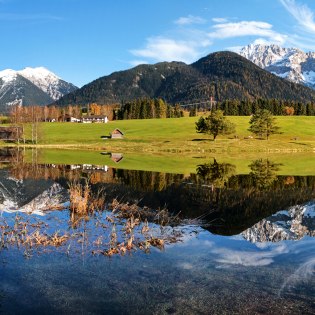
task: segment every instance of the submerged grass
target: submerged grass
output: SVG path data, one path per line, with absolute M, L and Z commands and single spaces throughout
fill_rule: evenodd
M 94 255 L 98 254 L 107 256 L 118 255 L 123 255 L 129 252 L 139 250 L 148 253 L 151 246 L 163 249 L 165 244 L 180 241 L 181 234 L 169 225 L 181 224 L 179 218 L 170 215 L 167 209 L 155 210 L 145 207 L 140 207 L 135 204 L 120 203 L 115 199 L 105 208 L 105 194 L 101 190 L 97 195 L 96 202 L 92 197 L 89 181 L 83 183 L 73 182 L 69 185 L 70 210 L 61 210 L 70 212 L 69 227 L 62 232 L 59 219 L 55 227 L 48 224 L 51 220 L 45 222 L 35 219 L 31 214 L 17 215 L 13 218 L 0 218 L 0 250 L 12 247 L 23 249 L 25 257 L 31 257 L 35 251 L 39 253 L 52 248 L 61 248 L 68 256 L 71 251 L 75 253 L 86 250 Z M 61 211 L 50 212 L 56 214 Z

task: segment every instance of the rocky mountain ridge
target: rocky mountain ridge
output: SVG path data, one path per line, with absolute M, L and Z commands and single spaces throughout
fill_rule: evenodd
M 288 80 L 292 82 L 301 84 L 315 89 L 315 52 L 304 52 L 297 48 L 286 48 L 276 45 L 264 45 L 258 44 L 256 45 L 252 44 L 242 48 L 239 53 L 242 56 L 246 58 L 262 68 L 280 77 Z

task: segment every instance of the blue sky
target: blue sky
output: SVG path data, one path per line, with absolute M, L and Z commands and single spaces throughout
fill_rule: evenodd
M 25 67 L 44 66 L 64 79 L 77 85 L 81 86 L 99 77 L 113 72 L 130 68 L 140 63 L 152 63 L 176 60 L 190 63 L 212 52 L 222 50 L 232 50 L 251 43 L 275 43 L 287 47 L 297 47 L 306 51 L 315 51 L 315 0 L 137 0 L 0 0 L 0 27 L 1 33 L 0 70 L 9 68 L 19 70 Z

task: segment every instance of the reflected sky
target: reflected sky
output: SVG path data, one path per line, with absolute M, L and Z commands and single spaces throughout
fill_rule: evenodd
M 149 237 L 161 238 L 166 242 L 164 247 L 151 246 L 148 251 L 135 247 L 124 254 L 105 256 L 104 251 L 109 242 L 113 228 L 108 217 L 113 215 L 110 211 L 100 211 L 73 221 L 69 208 L 68 181 L 79 176 L 84 176 L 79 168 L 59 167 L 52 170 L 50 165 L 37 166 L 36 170 L 29 167 L 22 169 L 0 169 L 1 226 L 20 226 L 20 231 L 25 231 L 25 221 L 31 235 L 37 231 L 51 235 L 57 231 L 61 235 L 70 235 L 63 245 L 30 248 L 22 244 L 4 242 L 6 229 L 1 228 L 0 267 L 0 313 L 13 314 L 87 314 L 189 314 L 202 313 L 206 314 L 243 313 L 312 314 L 314 309 L 315 282 L 314 271 L 315 264 L 314 213 L 314 177 L 285 177 L 270 175 L 269 170 L 265 181 L 260 180 L 258 185 L 253 184 L 253 178 L 262 171 L 257 169 L 261 163 L 255 163 L 255 175 L 235 175 L 230 165 L 208 165 L 202 168 L 203 177 L 175 175 L 124 170 L 107 169 L 101 177 L 94 168 L 92 192 L 104 187 L 108 200 L 115 197 L 131 204 L 135 201 L 145 203 L 152 208 L 167 204 L 181 221 L 162 226 L 152 219 L 148 224 L 150 228 Z M 125 241 L 125 218 L 114 222 L 119 241 Z M 134 232 L 134 237 L 140 242 L 145 238 L 141 231 L 145 222 L 141 222 Z M 54 205 L 63 205 L 61 210 L 46 209 L 49 201 Z M 216 174 L 207 174 L 207 169 L 221 171 Z M 270 165 L 263 162 L 263 170 Z M 218 185 L 210 184 L 213 179 Z

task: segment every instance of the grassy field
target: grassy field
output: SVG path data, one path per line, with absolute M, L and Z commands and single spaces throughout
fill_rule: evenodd
M 249 117 L 228 117 L 236 126 L 237 140 L 233 136 L 219 136 L 215 142 L 210 136 L 196 133 L 195 128 L 196 117 L 189 117 L 170 119 L 133 120 L 113 121 L 107 124 L 50 123 L 41 123 L 41 138 L 39 146 L 54 147 L 80 148 L 124 152 L 171 153 L 182 153 L 186 154 L 199 153 L 228 153 L 233 154 L 253 152 L 302 152 L 315 150 L 315 117 L 297 116 L 281 116 L 276 118 L 283 134 L 271 136 L 270 140 L 244 139 L 251 134 L 247 130 L 249 126 Z M 107 137 L 114 128 L 120 128 L 125 134 L 124 140 L 101 139 L 102 135 Z

